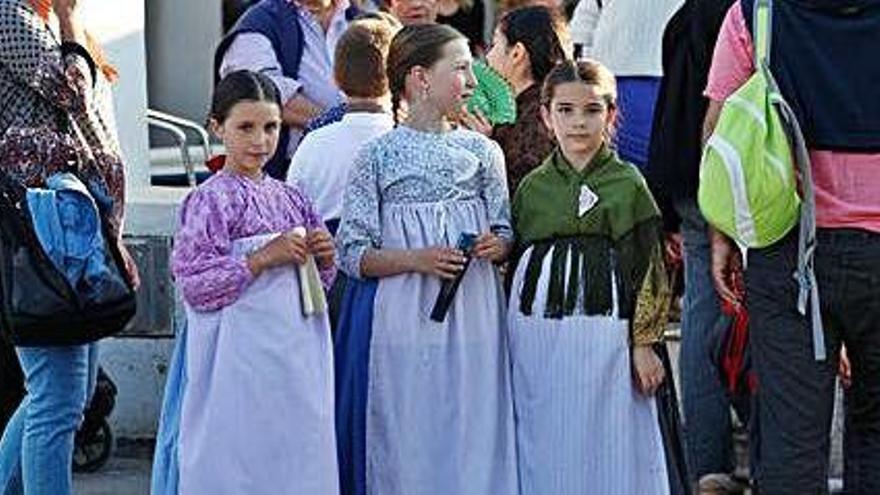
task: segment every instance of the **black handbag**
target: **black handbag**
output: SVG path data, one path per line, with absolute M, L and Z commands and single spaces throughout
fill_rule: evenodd
M 36 232 L 34 222 L 27 204 L 27 188 L 0 168 L 0 334 L 9 342 L 17 346 L 62 346 L 86 344 L 121 331 L 136 313 L 135 291 L 128 277 L 123 257 L 117 242 L 109 234 L 107 212 L 99 210 L 99 218 L 103 235 L 103 264 L 110 275 L 101 281 L 100 290 L 90 287 L 88 293 L 81 287 L 73 285 L 45 252 Z M 71 118 L 73 130 L 84 143 L 83 136 Z M 74 163 L 69 171 L 77 175 L 79 167 Z

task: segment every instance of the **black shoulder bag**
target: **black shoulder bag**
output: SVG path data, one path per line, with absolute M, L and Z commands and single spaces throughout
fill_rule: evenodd
M 63 346 L 89 343 L 118 332 L 124 328 L 136 312 L 135 292 L 128 277 L 122 255 L 116 240 L 109 237 L 107 212 L 99 208 L 99 220 L 103 237 L 103 271 L 108 275 L 88 287 L 83 284 L 73 285 L 46 253 L 37 236 L 34 222 L 27 203 L 27 188 L 0 168 L 0 335 L 15 346 Z M 66 127 L 74 132 L 79 143 L 77 156 L 81 160 L 91 154 L 90 148 L 76 122 L 68 116 L 70 124 Z M 79 175 L 80 165 L 74 162 L 69 171 L 77 175 L 84 184 L 89 184 Z

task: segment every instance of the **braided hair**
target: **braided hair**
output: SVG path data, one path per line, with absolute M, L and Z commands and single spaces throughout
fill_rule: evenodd
M 454 28 L 441 24 L 406 26 L 396 34 L 391 43 L 388 54 L 386 65 L 386 69 L 392 100 L 392 110 L 396 123 L 402 99 L 405 97 L 406 79 L 411 70 L 417 66 L 427 68 L 431 67 L 444 56 L 443 50 L 444 46 L 453 41 L 466 38 Z

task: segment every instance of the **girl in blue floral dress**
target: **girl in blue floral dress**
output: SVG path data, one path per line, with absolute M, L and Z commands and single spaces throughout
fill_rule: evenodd
M 346 292 L 336 344 L 337 420 L 343 493 L 484 495 L 516 493 L 517 488 L 512 404 L 504 328 L 504 298 L 495 263 L 505 259 L 512 236 L 502 153 L 499 146 L 476 132 L 452 129 L 445 116 L 460 108 L 475 86 L 467 40 L 447 25 L 405 27 L 393 40 L 386 65 L 395 107 L 405 104 L 407 117 L 398 127 L 362 148 L 349 181 L 338 239 L 342 269 L 357 280 Z M 461 273 L 467 266 L 447 314 L 439 323 L 429 317 L 443 282 Z M 465 265 L 465 253 L 454 249 L 461 234 L 476 235 L 470 265 Z

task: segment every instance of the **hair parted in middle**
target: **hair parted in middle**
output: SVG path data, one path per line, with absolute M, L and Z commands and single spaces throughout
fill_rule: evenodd
M 209 117 L 219 124 L 224 122 L 235 105 L 242 101 L 267 102 L 277 105 L 280 111 L 283 107 L 278 90 L 273 82 L 264 74 L 247 70 L 239 70 L 226 75 L 217 85 L 214 90 Z
M 443 24 L 427 24 L 406 26 L 398 32 L 392 40 L 388 55 L 386 69 L 392 98 L 394 115 L 396 115 L 405 91 L 406 79 L 411 70 L 415 67 L 432 68 L 444 55 L 444 47 L 449 43 L 456 40 L 467 40 L 462 34 L 453 28 Z
M 541 94 L 541 104 L 550 112 L 555 90 L 557 86 L 568 83 L 580 83 L 595 86 L 596 94 L 603 99 L 609 112 L 614 112 L 614 119 L 607 127 L 603 133 L 607 144 L 614 147 L 614 138 L 617 129 L 617 125 L 622 117 L 618 111 L 616 78 L 610 70 L 600 62 L 590 59 L 584 59 L 576 62 L 569 60 L 564 61 L 556 65 L 547 76 L 543 84 Z
M 548 74 L 542 86 L 541 101 L 543 106 L 549 108 L 554 95 L 554 91 L 557 86 L 568 83 L 581 83 L 596 86 L 597 92 L 607 104 L 609 109 L 613 110 L 617 108 L 617 89 L 616 78 L 610 70 L 598 61 L 588 59 L 575 62 L 570 60 L 566 60 L 556 65 Z

